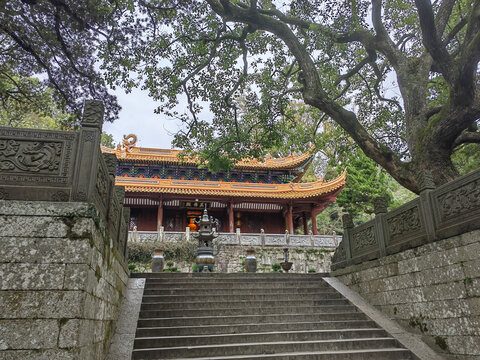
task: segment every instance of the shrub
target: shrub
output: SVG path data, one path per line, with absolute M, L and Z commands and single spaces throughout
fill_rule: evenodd
M 273 262 L 272 267 L 273 272 L 281 272 L 281 267 L 280 263 L 274 263 Z
M 193 262 L 195 258 L 194 251 L 196 248 L 196 243 L 183 241 L 181 242 L 146 242 L 140 243 L 128 242 L 128 259 L 129 263 L 147 263 L 151 262 L 153 253 L 156 248 L 163 249 L 163 254 L 166 260 Z

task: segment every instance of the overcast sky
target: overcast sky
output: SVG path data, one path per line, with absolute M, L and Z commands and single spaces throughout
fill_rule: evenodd
M 158 106 L 148 96 L 148 92 L 135 89 L 128 94 L 118 87 L 116 91 L 112 91 L 117 97 L 122 109 L 119 115 L 119 119 L 112 123 L 105 123 L 103 129 L 107 133 L 112 134 L 116 144 L 122 141 L 124 135 L 133 134 L 137 135 L 138 139 L 137 146 L 146 147 L 163 148 L 170 149 L 173 138 L 173 134 L 177 131 L 179 125 L 178 121 L 167 119 L 164 115 L 155 114 L 154 109 Z

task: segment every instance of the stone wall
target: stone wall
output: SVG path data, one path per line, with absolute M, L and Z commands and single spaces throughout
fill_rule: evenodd
M 244 265 L 244 261 L 247 249 L 254 249 L 257 260 L 257 272 L 271 272 L 273 263 L 280 263 L 284 261 L 284 250 L 285 246 L 244 246 L 227 244 L 221 246 L 216 258 L 215 271 L 228 273 L 241 272 L 245 271 Z M 325 273 L 329 271 L 331 263 L 334 247 L 322 247 L 288 246 L 289 252 L 289 259 L 293 264 L 290 272 L 295 273 L 320 272 Z M 194 261 L 193 259 L 187 261 L 182 258 L 170 258 L 165 253 L 165 261 L 173 261 L 176 268 L 182 272 L 192 272 Z M 135 252 L 131 247 L 140 247 L 148 259 L 154 248 L 162 248 L 163 243 L 132 243 L 130 242 L 128 246 L 132 249 L 131 253 Z M 147 263 L 136 263 L 136 271 L 145 272 L 151 272 L 151 261 Z M 192 241 L 188 245 L 188 253 L 195 251 L 196 246 Z
M 293 263 L 292 268 L 289 272 L 294 273 L 306 273 L 310 270 L 319 273 L 324 273 L 329 271 L 333 249 L 297 247 L 289 247 L 289 261 Z M 245 271 L 244 267 L 244 263 L 247 247 L 228 245 L 230 246 L 224 246 L 216 258 L 216 271 L 232 273 Z M 257 272 L 263 273 L 272 271 L 272 264 L 276 263 L 280 263 L 284 261 L 284 256 L 283 247 L 265 246 L 254 246 L 247 249 L 254 249 L 257 260 Z
M 128 279 L 128 273 L 123 256 L 115 247 L 95 207 L 85 203 L 63 203 L 16 201 L 0 201 L 0 273 L 0 359 L 49 359 L 103 359 L 106 353 L 109 337 L 115 321 L 119 304 Z
M 115 186 L 116 157 L 109 154 L 101 156 L 100 142 L 103 119 L 103 104 L 97 101 L 86 101 L 80 132 L 53 131 L 0 127 L 0 359 L 63 359 L 104 359 L 128 275 L 128 270 L 125 261 L 129 214 L 129 210 L 123 208 L 124 188 Z
M 427 244 L 378 259 L 334 271 L 332 275 L 338 278 L 345 284 L 358 292 L 370 302 L 408 329 L 421 335 L 435 348 L 450 355 L 452 359 L 480 359 L 480 257 L 480 230 L 474 230 L 463 234 Z

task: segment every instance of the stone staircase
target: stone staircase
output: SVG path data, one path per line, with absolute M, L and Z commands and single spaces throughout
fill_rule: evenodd
M 321 274 L 211 274 L 156 273 L 152 274 L 135 274 L 140 277 L 147 277 L 136 333 L 132 359 L 332 359 L 387 359 L 391 360 L 418 359 L 410 351 L 402 348 L 400 344 L 323 280 Z

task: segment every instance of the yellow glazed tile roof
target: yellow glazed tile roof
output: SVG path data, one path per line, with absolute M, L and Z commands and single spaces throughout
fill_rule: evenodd
M 101 148 L 102 152 L 115 154 L 118 160 L 129 161 L 137 161 L 157 163 L 180 163 L 178 156 L 181 150 L 134 147 L 127 148 L 125 147 L 120 147 L 116 149 L 112 149 L 102 146 Z M 302 165 L 310 159 L 312 155 L 309 150 L 307 153 L 299 155 L 292 155 L 282 158 L 268 158 L 263 161 L 253 160 L 241 161 L 236 164 L 236 168 L 247 169 L 290 170 Z M 186 158 L 182 164 L 197 165 L 196 158 Z
M 163 193 L 193 195 L 200 195 L 265 198 L 286 199 L 304 199 L 317 197 L 324 194 L 331 193 L 345 186 L 346 170 L 338 177 L 330 181 L 324 182 L 323 180 L 315 182 L 305 183 L 271 184 L 227 182 L 164 179 L 121 177 L 116 177 L 116 185 L 123 186 L 127 192 L 154 193 Z

